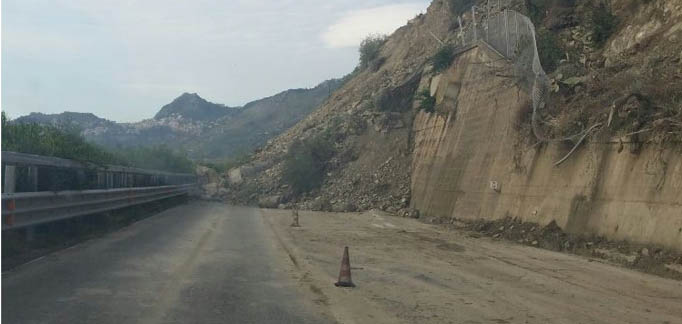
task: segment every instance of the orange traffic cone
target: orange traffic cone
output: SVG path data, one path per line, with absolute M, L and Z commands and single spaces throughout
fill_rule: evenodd
M 351 269 L 349 259 L 349 254 L 347 245 L 344 249 L 344 251 L 338 282 L 335 283 L 335 286 L 340 287 L 355 287 L 352 281 L 351 276 Z

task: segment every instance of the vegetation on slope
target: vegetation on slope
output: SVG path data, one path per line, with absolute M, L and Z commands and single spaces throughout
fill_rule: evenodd
M 388 38 L 386 35 L 369 35 L 362 41 L 359 48 L 360 62 L 360 68 L 365 69 L 371 66 L 373 66 L 372 70 L 376 71 L 381 64 L 383 63 L 379 55 L 382 47 Z
M 323 182 L 326 165 L 329 160 L 334 154 L 333 144 L 328 133 L 323 133 L 311 138 L 301 141 L 297 141 L 292 144 L 285 158 L 282 178 L 292 189 L 295 194 L 298 194 L 310 191 L 319 187 Z
M 57 157 L 99 164 L 112 164 L 176 172 L 193 172 L 193 163 L 188 158 L 164 146 L 144 148 L 131 148 L 114 151 L 109 151 L 97 145 L 88 142 L 80 135 L 80 131 L 75 128 L 69 128 L 57 127 L 32 123 L 11 123 L 4 112 L 2 112 L 2 150 Z

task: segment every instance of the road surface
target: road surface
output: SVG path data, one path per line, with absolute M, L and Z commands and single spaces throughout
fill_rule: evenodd
M 421 223 L 415 220 L 388 216 L 375 211 L 363 213 L 338 213 L 300 212 L 301 227 L 291 227 L 291 211 L 232 207 L 218 203 L 194 202 L 161 213 L 122 230 L 53 254 L 4 274 L 2 284 L 2 319 L 4 323 L 354 323 L 456 323 L 467 324 L 508 323 L 641 323 L 682 324 L 682 282 L 641 273 L 596 260 L 475 236 L 469 233 Z M 349 246 L 353 281 L 357 288 L 334 288 L 344 246 Z
M 290 272 L 291 262 L 278 248 L 257 209 L 230 207 L 216 203 L 198 202 L 174 208 L 144 220 L 122 230 L 47 256 L 3 274 L 2 283 L 2 323 L 294 323 L 318 323 L 330 322 L 324 311 L 307 304 L 305 295 L 298 293 Z
M 416 220 L 389 216 L 379 211 L 360 213 L 325 213 L 300 211 L 300 228 L 292 228 L 290 212 L 282 210 L 261 210 L 263 217 L 298 263 L 301 272 L 306 273 L 307 283 L 326 300 L 334 317 L 341 322 L 368 323 L 392 323 L 523 324 L 527 323 L 542 324 L 613 323 L 682 324 L 682 282 L 642 273 L 610 264 L 603 260 L 586 258 L 478 236 L 473 233 L 422 223 Z M 340 258 L 345 245 L 349 246 L 353 282 L 358 286 L 352 290 L 338 290 L 331 285 L 338 275 Z

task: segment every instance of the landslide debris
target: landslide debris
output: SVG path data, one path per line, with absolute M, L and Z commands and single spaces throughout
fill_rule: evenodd
M 471 221 L 452 219 L 443 226 L 470 231 L 469 236 L 476 238 L 482 235 L 496 239 L 509 241 L 524 245 L 556 251 L 570 253 L 592 258 L 606 260 L 636 270 L 682 281 L 682 253 L 663 247 L 624 241 L 611 241 L 601 236 L 572 234 L 564 231 L 553 221 L 544 226 L 530 222 L 524 222 L 517 218 L 506 218 L 492 221 L 482 220 Z M 439 219 L 429 219 L 429 221 L 439 223 Z
M 385 40 L 373 60 L 351 74 L 348 81 L 307 117 L 259 149 L 242 166 L 229 170 L 230 178 L 240 181 L 225 181 L 226 191 L 219 194 L 220 198 L 232 203 L 287 208 L 295 205 L 302 209 L 344 211 L 379 209 L 403 216 L 418 217 L 419 212 L 410 208 L 413 120 L 422 108 L 428 113 L 442 113 L 429 107 L 423 95 L 428 92 L 431 78 L 437 75 L 432 66 L 434 55 L 457 37 L 459 26 L 457 16 L 462 13 L 465 23 L 472 15 L 460 9 L 457 1 L 434 0 L 424 14 L 417 16 Z M 551 81 L 549 102 L 540 115 L 542 131 L 549 137 L 560 138 L 583 132 L 593 125 L 598 125 L 585 141 L 611 141 L 633 143 L 662 143 L 666 145 L 679 145 L 682 135 L 682 0 L 662 1 L 615 0 L 607 2 L 582 0 L 569 1 L 509 1 L 511 8 L 527 14 L 536 24 L 540 57 Z M 316 161 L 323 171 L 318 185 L 307 191 L 298 190 L 282 177 L 292 144 L 308 141 L 323 136 L 333 153 Z M 519 137 L 532 146 L 534 141 L 529 116 L 519 116 Z M 630 145 L 632 154 L 636 154 L 638 145 Z M 311 151 L 310 156 L 322 156 Z

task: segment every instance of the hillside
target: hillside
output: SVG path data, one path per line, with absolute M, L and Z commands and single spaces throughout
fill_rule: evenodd
M 58 114 L 32 113 L 12 121 L 18 123 L 33 123 L 78 129 L 87 140 L 110 148 L 122 148 L 134 146 L 153 146 L 166 144 L 187 152 L 195 159 L 220 159 L 250 151 L 293 125 L 319 106 L 329 95 L 343 83 L 339 78 L 326 81 L 311 89 L 293 89 L 284 91 L 273 96 L 253 101 L 241 107 L 229 107 L 207 101 L 195 93 L 184 93 L 170 103 L 163 106 L 154 118 L 132 123 L 118 123 L 100 118 L 90 113 L 80 113 L 66 112 Z
M 250 102 L 243 106 L 238 114 L 233 115 L 218 121 L 216 126 L 207 130 L 202 140 L 197 142 L 201 151 L 207 152 L 210 157 L 228 156 L 248 151 L 266 143 L 266 141 L 288 129 L 317 108 L 325 99 L 344 82 L 340 79 L 332 79 L 324 82 L 311 89 L 294 89 L 279 93 L 273 96 Z
M 183 93 L 182 95 L 175 99 L 170 103 L 162 107 L 160 111 L 154 116 L 155 121 L 175 116 L 181 116 L 186 119 L 196 121 L 202 121 L 218 119 L 230 115 L 234 115 L 238 113 L 239 109 L 230 108 L 226 106 L 209 102 L 202 98 L 197 93 Z
M 28 115 L 17 118 L 16 122 L 25 123 L 34 123 L 59 127 L 74 127 L 84 129 L 107 128 L 111 128 L 116 127 L 116 123 L 112 121 L 97 117 L 97 116 L 91 113 L 65 112 L 58 114 L 46 114 L 34 112 Z
M 597 235 L 676 247 L 681 244 L 674 216 L 682 200 L 679 189 L 682 124 L 681 98 L 682 1 L 613 0 L 607 3 L 588 1 L 510 1 L 501 8 L 489 8 L 495 15 L 489 37 L 485 29 L 486 1 L 479 1 L 476 15 L 479 40 L 488 37 L 490 43 L 477 42 L 461 45 L 462 38 L 473 37 L 471 11 L 459 1 L 434 0 L 424 15 L 417 16 L 386 39 L 375 59 L 332 95 L 320 108 L 259 150 L 245 165 L 230 171 L 224 200 L 237 204 L 257 204 L 268 207 L 297 206 L 304 209 L 340 211 L 379 209 L 402 216 L 421 217 L 432 222 L 477 221 L 506 218 L 546 225 L 552 222 L 570 233 Z M 522 29 L 514 19 L 534 25 L 534 33 Z M 507 38 L 516 41 L 515 46 L 493 48 Z M 534 66 L 534 42 L 541 67 Z M 511 26 L 508 34 L 498 32 L 503 26 Z M 644 200 L 636 192 L 648 192 Z M 513 9 L 519 16 L 502 10 Z

